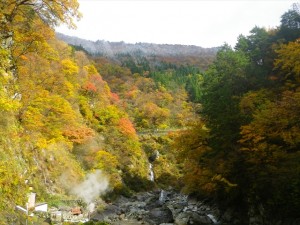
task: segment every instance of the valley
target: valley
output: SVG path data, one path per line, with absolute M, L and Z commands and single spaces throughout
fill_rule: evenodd
M 60 1 L 30 1 L 8 0 L 9 4 L 0 1 L 0 191 L 0 225 L 67 224 L 107 224 L 188 225 L 192 224 L 269 225 L 298 225 L 300 205 L 300 131 L 299 114 L 300 110 L 299 29 L 300 13 L 296 5 L 282 15 L 280 26 L 268 29 L 256 26 L 246 35 L 240 35 L 235 46 L 224 45 L 212 48 L 193 46 L 146 43 L 128 44 L 124 42 L 91 41 L 56 33 L 53 27 L 62 22 L 72 27 L 75 19 L 80 18 L 77 0 Z

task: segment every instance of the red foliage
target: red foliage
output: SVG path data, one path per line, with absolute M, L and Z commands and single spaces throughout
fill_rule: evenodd
M 91 92 L 97 92 L 97 86 L 96 88 L 95 84 L 92 83 L 88 81 L 89 82 L 87 82 L 83 85 L 83 89 L 84 89 Z
M 99 74 L 93 74 L 93 76 L 92 74 L 83 86 L 83 90 L 84 88 L 85 90 L 91 92 L 95 92 L 93 93 L 101 91 L 103 87 L 105 84 L 105 83 L 102 78 Z
M 119 101 L 120 99 L 118 95 L 118 94 L 111 92 L 110 95 L 111 101 L 114 103 Z

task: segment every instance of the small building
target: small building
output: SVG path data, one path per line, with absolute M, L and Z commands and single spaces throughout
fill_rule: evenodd
M 36 193 L 32 192 L 31 191 L 28 195 L 28 209 L 31 210 L 29 209 L 34 209 L 35 207 L 35 203 Z
M 71 209 L 71 213 L 74 215 L 78 215 L 82 214 L 81 209 L 80 207 L 75 207 Z
M 61 211 L 53 211 L 55 212 L 51 212 L 50 215 L 50 219 L 52 223 L 61 222 L 63 221 L 63 216 Z
M 34 210 L 35 211 L 43 212 L 47 212 L 48 210 L 48 204 L 46 203 L 38 203 L 40 204 L 36 204 Z

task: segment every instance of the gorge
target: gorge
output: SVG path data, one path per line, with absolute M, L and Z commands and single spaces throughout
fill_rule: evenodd
M 144 43 L 128 44 L 121 42 L 98 41 L 94 42 L 54 33 L 54 27 L 62 22 L 72 27 L 75 19 L 80 18 L 78 0 L 7 0 L 0 3 L 0 225 L 13 225 L 49 223 L 50 213 L 61 224 L 75 218 L 77 223 L 96 224 L 172 224 L 181 225 L 200 224 L 255 225 L 299 225 L 300 197 L 300 77 L 299 61 L 300 49 L 300 14 L 296 4 L 281 16 L 280 26 L 273 28 L 254 27 L 247 35 L 240 35 L 235 46 L 224 45 L 216 48 L 204 48 L 192 46 Z M 37 204 L 29 204 L 28 195 L 37 197 Z M 62 221 L 64 212 L 67 220 Z

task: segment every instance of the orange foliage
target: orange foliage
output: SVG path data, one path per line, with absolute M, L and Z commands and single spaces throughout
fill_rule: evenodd
M 133 138 L 136 134 L 136 131 L 131 121 L 127 118 L 121 118 L 119 121 L 119 125 L 120 131 L 124 134 L 129 136 L 133 136 Z
M 83 89 L 85 89 L 87 91 L 93 92 L 97 92 L 97 90 L 96 86 L 92 83 L 88 81 L 89 82 L 87 82 L 83 85 Z
M 139 90 L 138 89 L 135 85 L 134 87 L 133 87 L 125 93 L 126 98 L 133 99 L 135 99 L 137 96 Z
M 110 98 L 113 103 L 115 103 L 119 101 L 120 99 L 118 94 L 111 92 L 110 94 Z
M 94 136 L 94 131 L 90 128 L 82 126 L 83 127 L 70 127 L 63 132 L 63 135 L 67 137 L 68 139 L 74 143 L 79 144 L 81 144 L 88 140 L 90 138 Z
M 105 89 L 106 85 L 106 83 L 99 74 L 91 74 L 93 75 L 89 75 L 88 79 L 85 82 L 82 87 L 85 90 L 91 94 L 95 94 L 96 93 L 101 94 L 105 92 L 106 93 Z

